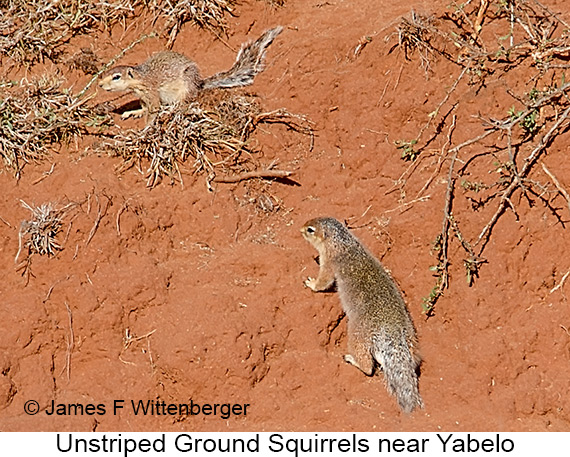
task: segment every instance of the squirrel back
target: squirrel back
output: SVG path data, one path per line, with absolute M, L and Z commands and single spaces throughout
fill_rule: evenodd
M 281 32 L 283 27 L 279 26 L 268 30 L 254 42 L 244 43 L 237 55 L 234 65 L 228 70 L 216 74 L 203 80 L 203 89 L 224 88 L 228 88 L 246 86 L 252 84 L 256 75 L 264 70 L 264 61 L 266 49 Z
M 324 291 L 336 283 L 342 306 L 348 318 L 348 353 L 345 357 L 346 361 L 354 365 L 369 376 L 374 374 L 375 367 L 379 366 L 383 370 L 388 391 L 396 397 L 403 412 L 411 412 L 417 407 L 424 407 L 418 388 L 418 369 L 421 362 L 415 328 L 398 287 L 379 261 L 366 248 L 342 223 L 333 218 L 323 217 L 308 221 L 301 230 L 303 235 L 319 252 L 320 269 L 318 279 L 310 279 L 304 283 L 314 291 Z

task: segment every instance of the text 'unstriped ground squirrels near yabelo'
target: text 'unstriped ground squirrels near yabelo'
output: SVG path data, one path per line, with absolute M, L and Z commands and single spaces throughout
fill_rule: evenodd
M 314 291 L 324 291 L 336 284 L 343 309 L 348 319 L 348 352 L 344 359 L 369 376 L 373 375 L 376 364 L 383 370 L 388 391 L 395 396 L 402 410 L 409 413 L 418 407 L 423 408 L 423 403 L 418 388 L 418 371 L 421 360 L 415 328 L 398 287 L 380 263 L 342 223 L 333 218 L 323 217 L 308 221 L 301 229 L 303 236 L 318 250 L 320 269 L 317 279 L 306 279 L 305 284 Z

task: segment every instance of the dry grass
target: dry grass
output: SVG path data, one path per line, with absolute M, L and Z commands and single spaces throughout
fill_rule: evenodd
M 420 57 L 422 68 L 427 72 L 430 68 L 430 63 L 431 55 L 434 52 L 429 42 L 430 37 L 429 28 L 433 21 L 432 17 L 422 15 L 412 10 L 409 18 L 402 18 L 400 23 L 397 28 L 398 40 L 398 46 L 404 51 L 405 59 L 410 59 L 413 54 L 417 52 Z
M 48 2 L 41 0 L 5 0 L 0 3 L 0 54 L 6 55 L 18 63 L 32 64 L 38 61 L 42 61 L 47 58 L 55 62 L 62 53 L 62 46 L 68 42 L 73 36 L 88 33 L 101 27 L 107 28 L 134 15 L 135 8 L 143 4 L 143 0 L 115 0 L 99 1 L 77 0 L 63 0 L 55 2 Z
M 234 15 L 233 11 L 237 3 L 237 0 L 183 0 L 179 1 L 165 0 L 155 0 L 151 7 L 160 20 L 164 20 L 163 31 L 169 38 L 167 47 L 171 47 L 183 24 L 189 22 L 197 26 L 210 31 L 217 35 L 226 34 L 228 25 L 226 19 L 227 15 Z
M 18 179 L 26 163 L 41 161 L 49 154 L 49 147 L 68 141 L 75 136 L 87 133 L 90 126 L 101 125 L 107 118 L 103 116 L 97 116 L 85 105 L 86 99 L 78 100 L 67 90 L 62 88 L 63 79 L 53 75 L 46 75 L 28 82 L 5 82 L 0 85 L 0 155 L 5 165 Z
M 135 166 L 146 177 L 148 186 L 153 187 L 165 177 L 181 181 L 180 166 L 188 161 L 192 161 L 193 172 L 206 174 L 208 182 L 212 181 L 218 173 L 226 173 L 230 170 L 237 172 L 247 170 L 253 150 L 248 143 L 260 123 L 281 123 L 303 134 L 308 134 L 312 132 L 309 122 L 302 117 L 293 115 L 284 110 L 264 114 L 254 97 L 234 94 L 229 92 L 218 92 L 217 98 L 206 95 L 184 109 L 177 107 L 163 110 L 141 131 L 119 131 L 112 141 L 100 146 L 105 150 L 124 159 L 122 170 Z
M 44 255 L 51 257 L 54 256 L 63 249 L 62 243 L 57 239 L 60 233 L 63 225 L 63 220 L 67 213 L 78 207 L 78 203 L 72 202 L 62 206 L 50 202 L 37 206 L 30 206 L 26 202 L 21 201 L 23 207 L 27 209 L 31 212 L 31 218 L 21 222 L 19 233 L 19 248 L 15 258 L 16 265 L 23 250 L 26 252 L 26 256 L 18 266 L 16 270 L 21 270 L 23 275 L 29 280 L 31 274 L 31 265 L 33 254 Z
M 154 15 L 154 21 L 161 24 L 162 30 L 169 38 L 169 47 L 171 46 L 184 23 L 189 22 L 208 30 L 218 35 L 226 33 L 228 25 L 226 19 L 228 14 L 232 15 L 237 2 L 233 0 L 184 0 L 177 2 L 169 0 L 115 0 L 99 1 L 77 0 L 63 0 L 56 2 L 46 2 L 42 0 L 5 0 L 0 2 L 0 55 L 5 55 L 16 62 L 31 65 L 47 58 L 57 63 L 64 51 L 64 46 L 74 36 L 90 33 L 99 29 L 108 29 L 119 22 L 126 29 L 128 19 L 147 12 Z
M 57 239 L 57 236 L 61 229 L 64 210 L 60 209 L 56 209 L 52 202 L 33 207 L 22 201 L 22 205 L 31 212 L 32 217 L 28 220 L 22 221 L 19 232 L 20 248 L 16 257 L 16 262 L 23 248 L 28 249 L 28 255 L 35 253 L 42 255 L 54 256 L 62 247 Z

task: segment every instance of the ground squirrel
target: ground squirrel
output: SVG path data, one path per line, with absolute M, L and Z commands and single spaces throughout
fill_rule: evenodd
M 141 109 L 126 112 L 122 114 L 123 118 L 142 115 L 145 111 L 149 114 L 155 113 L 161 105 L 169 105 L 195 99 L 201 90 L 217 88 L 227 88 L 251 85 L 255 76 L 264 69 L 263 63 L 266 50 L 278 34 L 282 31 L 282 27 L 278 26 L 265 32 L 260 38 L 253 42 L 244 43 L 237 55 L 235 63 L 230 70 L 218 73 L 206 79 L 201 78 L 198 67 L 192 60 L 182 54 L 170 51 L 164 51 L 156 53 L 140 65 L 132 66 L 117 66 L 108 70 L 101 75 L 99 86 L 108 91 L 130 91 L 140 98 Z
M 388 391 L 395 396 L 402 410 L 409 413 L 417 407 L 424 407 L 418 389 L 418 379 L 417 372 L 421 360 L 415 328 L 398 287 L 380 263 L 342 223 L 335 219 L 323 217 L 310 220 L 300 229 L 304 238 L 316 248 L 319 254 L 320 271 L 316 279 L 308 278 L 304 283 L 314 291 L 323 291 L 329 289 L 335 281 L 343 308 L 348 318 L 348 354 L 344 356 L 346 361 L 354 365 L 367 375 L 373 375 L 376 362 L 383 370 Z

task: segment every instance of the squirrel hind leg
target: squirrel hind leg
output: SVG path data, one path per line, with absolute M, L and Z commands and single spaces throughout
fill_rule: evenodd
M 358 360 L 354 356 L 350 354 L 346 354 L 344 357 L 345 362 L 349 363 L 359 369 L 368 376 L 372 376 L 374 372 L 374 364 L 372 356 L 370 355 L 361 354 Z
M 375 367 L 374 359 L 370 350 L 371 346 L 364 335 L 358 329 L 354 323 L 352 325 L 349 319 L 348 326 L 348 353 L 344 357 L 345 361 L 355 366 L 368 376 L 373 376 Z

